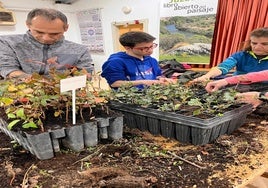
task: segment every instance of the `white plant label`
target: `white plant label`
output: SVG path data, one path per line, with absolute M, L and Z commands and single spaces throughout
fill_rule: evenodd
M 64 79 L 60 80 L 60 92 L 72 91 L 72 111 L 73 123 L 75 126 L 76 122 L 76 107 L 75 109 L 76 100 L 75 96 L 76 96 L 75 90 L 86 86 L 86 80 L 87 76 L 85 75 L 81 75 L 83 76 L 78 76 Z
M 60 92 L 70 91 L 73 90 L 87 86 L 86 85 L 86 75 L 81 75 L 83 76 L 78 76 L 64 79 L 60 80 Z

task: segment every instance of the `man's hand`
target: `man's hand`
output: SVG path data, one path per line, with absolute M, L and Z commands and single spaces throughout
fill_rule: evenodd
M 14 71 L 10 73 L 7 77 L 8 78 L 9 78 L 22 79 L 20 80 L 26 79 L 31 77 L 31 75 L 19 70 L 18 71 Z

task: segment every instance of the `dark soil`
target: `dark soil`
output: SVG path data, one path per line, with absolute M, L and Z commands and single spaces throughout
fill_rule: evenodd
M 268 123 L 265 119 L 267 110 L 264 111 L 260 109 L 261 115 L 252 114 L 248 116 L 247 121 L 244 125 L 230 135 L 223 135 L 212 143 L 201 146 L 196 146 L 179 143 L 178 141 L 151 135 L 150 133 L 124 127 L 123 139 L 114 141 L 101 140 L 96 147 L 88 148 L 81 152 L 77 153 L 67 150 L 62 149 L 61 152 L 55 154 L 54 158 L 47 160 L 40 160 L 19 146 L 3 133 L 0 133 L 0 187 L 24 187 L 42 187 L 46 188 L 55 187 L 67 187 L 107 188 L 111 187 L 118 188 L 136 188 L 150 187 L 154 188 L 205 187 L 230 188 L 240 184 L 256 169 L 263 165 L 263 161 L 267 160 L 268 134 Z

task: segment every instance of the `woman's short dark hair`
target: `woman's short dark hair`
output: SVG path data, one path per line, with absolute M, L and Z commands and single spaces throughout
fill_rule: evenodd
M 27 17 L 27 21 L 26 19 L 27 24 L 31 24 L 32 19 L 37 16 L 41 16 L 47 19 L 48 20 L 53 21 L 51 20 L 59 19 L 65 24 L 63 25 L 68 25 L 68 21 L 66 15 L 61 12 L 57 10 L 53 9 L 37 8 L 32 10 L 28 13 Z
M 139 31 L 131 31 L 126 33 L 125 33 L 120 36 L 119 41 L 122 46 L 134 47 L 136 44 L 146 42 L 144 43 L 153 42 L 156 38 L 149 34 L 145 32 Z
M 261 27 L 263 28 L 258 28 L 253 30 L 250 34 L 250 37 L 258 37 L 256 38 L 263 37 L 267 37 L 268 39 L 268 27 Z M 241 47 L 242 50 L 247 51 L 251 51 L 252 49 L 251 45 L 251 41 L 249 40 L 244 42 L 243 42 L 240 47 Z
M 254 30 L 250 33 L 250 37 L 254 37 L 252 36 L 257 37 L 268 37 L 268 27 L 261 27 L 263 28 L 258 28 Z

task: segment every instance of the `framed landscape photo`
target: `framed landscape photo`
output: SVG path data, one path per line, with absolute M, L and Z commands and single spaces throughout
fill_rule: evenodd
M 0 10 L 0 26 L 3 25 L 15 25 L 16 23 L 15 17 L 13 12 L 12 11 Z

